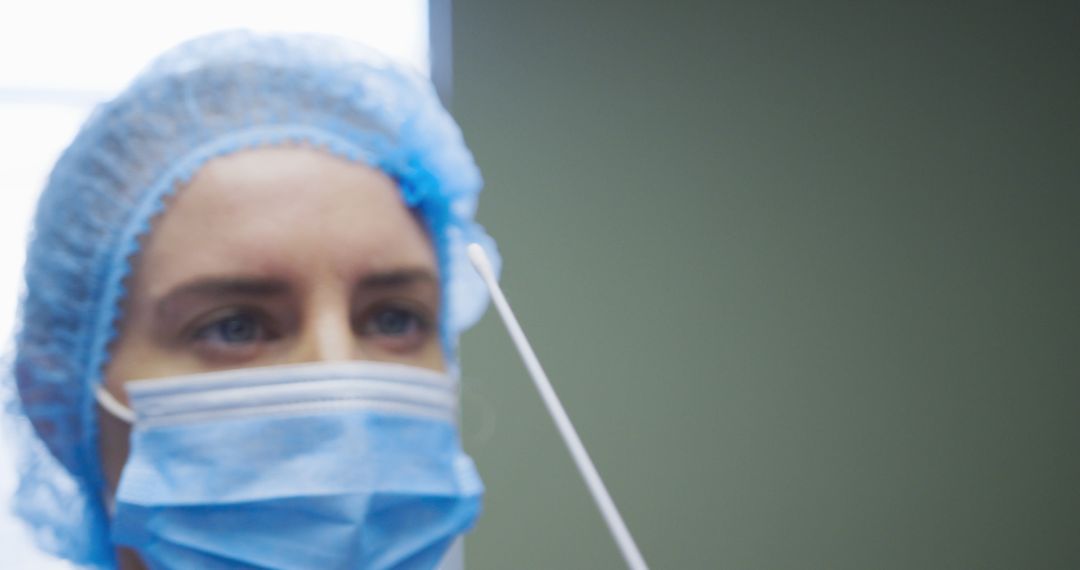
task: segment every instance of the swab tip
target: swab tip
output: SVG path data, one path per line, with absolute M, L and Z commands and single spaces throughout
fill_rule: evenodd
M 485 251 L 481 245 L 475 242 L 467 245 L 466 250 L 468 256 L 474 267 L 481 273 L 490 272 L 491 268 Z

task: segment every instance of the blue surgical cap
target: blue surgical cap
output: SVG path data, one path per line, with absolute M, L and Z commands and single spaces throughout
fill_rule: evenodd
M 55 165 L 37 207 L 25 267 L 25 293 L 21 306 L 12 373 L 19 398 L 10 405 L 22 428 L 15 432 L 23 451 L 14 510 L 31 525 L 40 547 L 87 566 L 110 567 L 113 557 L 102 493 L 104 482 L 98 453 L 97 426 L 93 394 L 109 358 L 109 344 L 116 336 L 126 284 L 143 237 L 176 192 L 210 159 L 240 150 L 269 145 L 302 144 L 380 168 L 397 182 L 404 202 L 426 222 L 439 261 L 443 295 L 442 340 L 452 355 L 458 334 L 479 318 L 487 301 L 484 287 L 467 263 L 465 244 L 478 241 L 495 257 L 494 243 L 473 220 L 482 180 L 456 124 L 441 105 L 429 81 L 370 50 L 341 39 L 309 35 L 265 35 L 236 31 L 213 34 L 184 43 L 158 58 L 120 94 L 95 110 Z

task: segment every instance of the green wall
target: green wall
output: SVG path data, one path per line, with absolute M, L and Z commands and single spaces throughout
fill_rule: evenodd
M 459 0 L 454 3 L 455 79 L 453 109 L 488 181 L 480 217 L 498 240 L 506 262 L 502 282 L 554 383 L 652 567 L 833 569 L 1080 568 L 1080 259 L 1080 5 L 1075 2 L 624 2 Z M 494 312 L 464 338 L 464 438 L 488 484 L 487 511 L 467 544 L 470 569 L 619 568 L 619 556 Z

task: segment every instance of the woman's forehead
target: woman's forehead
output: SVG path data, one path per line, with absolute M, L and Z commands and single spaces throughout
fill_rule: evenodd
M 145 241 L 136 268 L 137 280 L 153 290 L 166 289 L 196 274 L 245 274 L 297 279 L 329 271 L 345 279 L 361 279 L 365 273 L 424 267 L 436 272 L 436 257 L 422 224 L 405 205 L 395 182 L 377 169 L 308 148 L 284 147 L 251 150 L 221 157 L 207 164 L 174 198 Z

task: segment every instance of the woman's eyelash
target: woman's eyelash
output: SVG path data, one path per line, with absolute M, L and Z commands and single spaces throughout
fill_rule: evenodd
M 395 304 L 380 306 L 366 312 L 360 319 L 360 332 L 368 334 L 401 335 L 405 333 L 411 326 L 424 331 L 428 329 L 430 320 L 423 312 L 407 306 Z
M 191 336 L 194 341 L 237 345 L 269 339 L 272 335 L 271 329 L 267 326 L 266 319 L 259 315 L 245 311 L 238 311 L 218 316 L 195 328 Z

